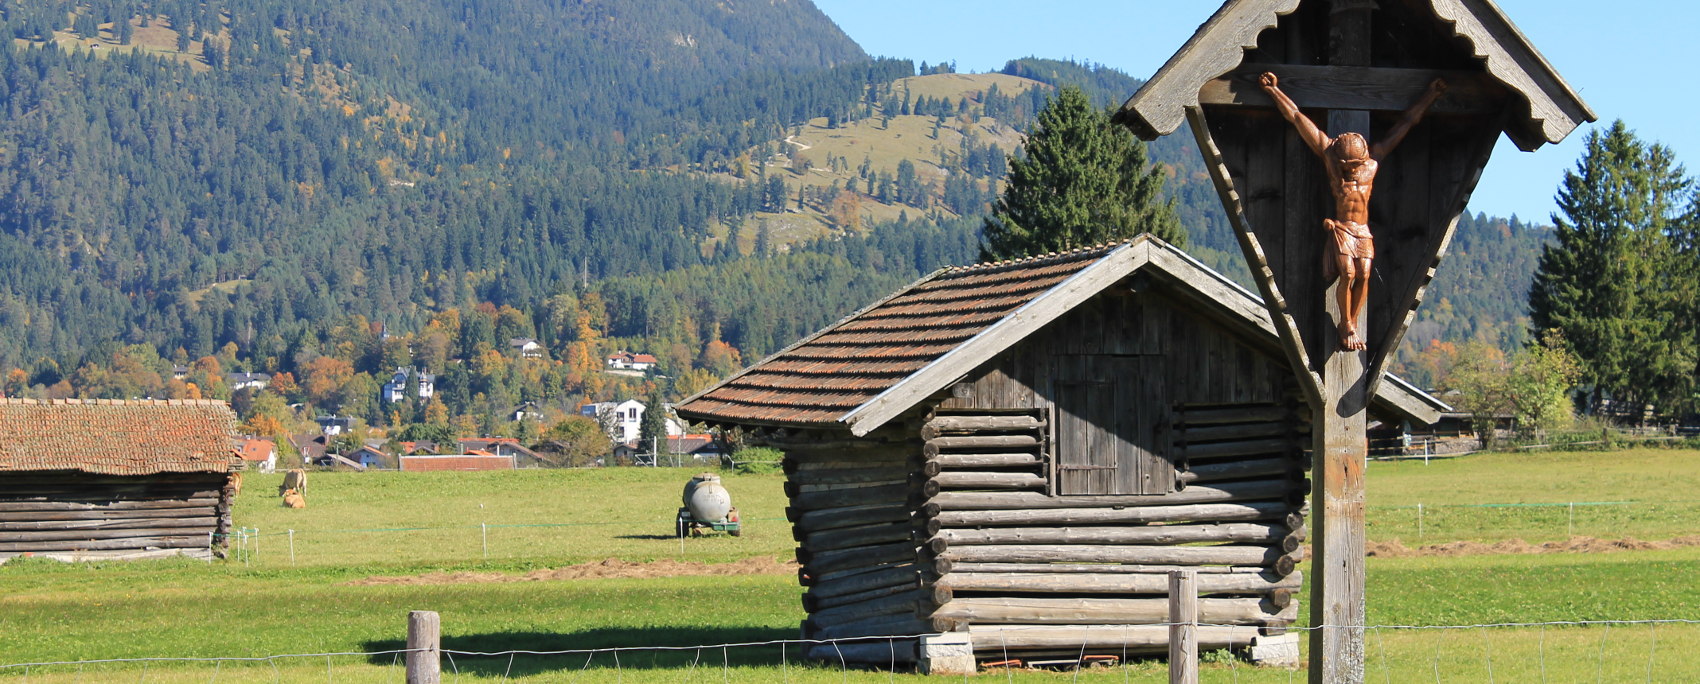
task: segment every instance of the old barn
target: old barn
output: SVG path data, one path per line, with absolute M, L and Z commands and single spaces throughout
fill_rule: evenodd
M 0 399 L 0 559 L 27 553 L 69 559 L 134 558 L 180 555 L 206 559 L 219 552 L 230 523 L 235 415 L 224 402 L 205 400 L 56 400 Z
M 1297 618 L 1310 439 L 1307 410 L 1260 298 L 1158 239 L 1143 237 L 1123 244 L 935 272 L 677 406 L 682 418 L 742 429 L 748 440 L 782 449 L 806 610 L 805 637 L 821 639 L 948 632 L 967 636 L 977 654 L 1028 658 L 1049 652 L 1118 654 L 1164 649 L 1167 570 L 1199 569 L 1200 613 L 1204 648 L 1239 646 L 1281 631 Z M 1402 382 L 1382 382 L 1372 409 L 1385 423 L 1431 423 L 1445 406 Z M 884 641 L 826 647 L 822 654 L 885 664 L 895 657 Z M 896 640 L 899 661 L 916 658 L 915 640 Z

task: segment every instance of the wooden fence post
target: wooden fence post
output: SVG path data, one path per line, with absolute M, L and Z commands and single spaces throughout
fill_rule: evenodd
M 408 627 L 406 665 L 406 683 L 411 684 L 440 684 L 440 617 L 435 611 L 410 611 L 408 619 Z
M 1197 571 L 1189 569 L 1169 572 L 1169 680 L 1171 684 L 1198 684 L 1198 657 L 1197 620 L 1198 612 Z

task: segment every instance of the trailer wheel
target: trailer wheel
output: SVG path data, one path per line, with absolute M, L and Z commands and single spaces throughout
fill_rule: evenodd
M 687 518 L 687 513 L 682 509 L 676 517 L 675 533 L 675 537 L 682 538 L 686 536 L 690 530 L 690 523 Z

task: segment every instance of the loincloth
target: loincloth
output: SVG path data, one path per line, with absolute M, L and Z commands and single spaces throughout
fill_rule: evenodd
M 1337 254 L 1357 259 L 1373 259 L 1375 255 L 1373 237 L 1367 225 L 1360 223 L 1330 219 L 1325 219 L 1324 224 L 1333 237 Z

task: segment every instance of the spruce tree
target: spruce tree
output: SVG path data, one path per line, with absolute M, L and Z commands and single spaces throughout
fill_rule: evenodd
M 1561 212 L 1553 215 L 1556 239 L 1542 250 L 1530 294 L 1530 317 L 1536 331 L 1557 330 L 1572 346 L 1582 364 L 1582 382 L 1591 385 L 1593 404 L 1607 396 L 1632 406 L 1651 401 L 1665 411 L 1689 398 L 1683 388 L 1691 385 L 1695 368 L 1693 335 L 1683 335 L 1688 313 L 1681 306 L 1694 288 L 1693 280 L 1684 281 L 1679 271 L 1681 206 L 1690 184 L 1668 147 L 1642 142 L 1620 119 L 1604 132 L 1590 133 L 1575 171 L 1566 172 L 1556 199 Z
M 1021 154 L 1009 160 L 1008 183 L 991 216 L 985 222 L 981 248 L 981 259 L 1008 259 L 1093 245 L 1128 238 L 1147 232 L 1177 245 L 1184 244 L 1186 235 L 1175 216 L 1173 202 L 1162 198 L 1164 171 L 1149 164 L 1145 144 L 1111 122 L 1107 112 L 1094 108 L 1083 91 L 1073 86 L 1063 87 L 1038 115 Z
M 655 464 L 659 465 L 663 456 L 669 454 L 666 423 L 666 411 L 659 391 L 649 393 L 640 423 L 638 452 L 642 453 L 649 449 L 655 456 Z

